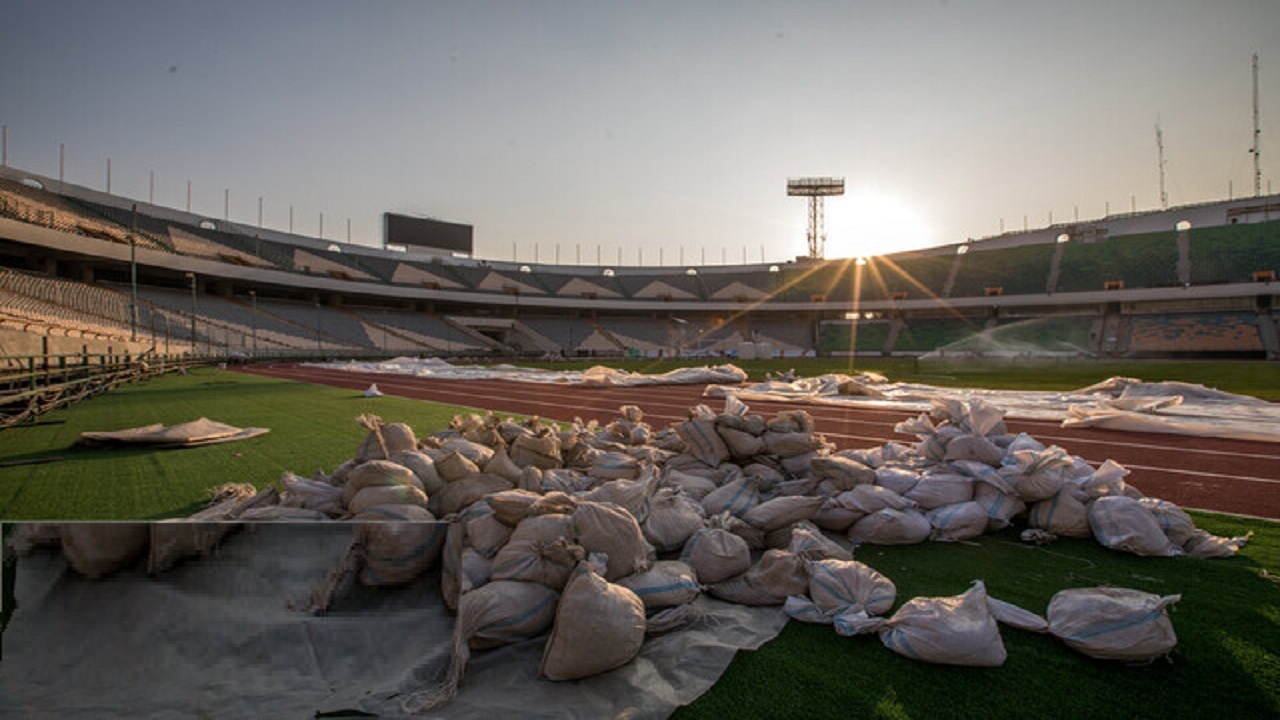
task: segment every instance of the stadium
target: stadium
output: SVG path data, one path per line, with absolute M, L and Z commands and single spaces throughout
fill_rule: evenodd
M 1261 116 L 1277 87 L 1253 55 L 1252 146 L 1245 141 L 1242 47 L 1275 48 L 1273 9 L 1068 4 L 1035 11 L 977 4 L 735 6 L 731 4 L 401 3 L 96 4 L 18 3 L 2 30 L 0 163 L 0 718 L 82 717 L 983 718 L 1280 716 L 1280 202 L 1262 168 Z M 178 194 L 179 173 L 217 191 L 217 202 Z M 808 200 L 807 252 L 797 253 L 799 203 Z M 257 222 L 231 199 L 257 196 Z
M 1278 359 L 1280 348 L 1274 307 L 1280 261 L 1280 196 L 1261 196 L 1076 221 L 913 252 L 866 258 L 801 258 L 785 263 L 674 267 L 522 264 L 460 257 L 446 244 L 406 247 L 388 236 L 381 250 L 285 233 L 151 205 L 5 167 L 0 170 L 5 303 L 5 355 L 186 353 L 259 358 L 417 354 L 507 357 L 694 357 L 939 356 L 1027 359 L 1061 357 Z

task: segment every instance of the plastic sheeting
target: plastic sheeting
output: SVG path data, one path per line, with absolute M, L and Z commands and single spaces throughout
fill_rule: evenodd
M 1008 418 L 1062 421 L 1063 426 L 1092 427 L 1130 431 L 1167 433 L 1280 443 L 1280 405 L 1252 397 L 1232 394 L 1193 384 L 1177 382 L 1150 383 L 1128 378 L 1113 378 L 1092 386 L 1068 392 L 995 390 L 948 388 L 921 384 L 888 382 L 877 376 L 825 375 L 788 382 L 773 381 L 738 387 L 713 386 L 704 391 L 708 397 L 734 396 L 743 401 L 776 401 L 878 408 L 919 412 L 930 410 L 933 400 L 983 400 L 1003 408 Z
M 636 386 L 678 384 L 739 383 L 747 380 L 747 373 L 731 364 L 676 369 L 663 374 L 648 374 L 629 372 L 601 366 L 595 366 L 582 371 L 570 370 L 556 370 L 522 367 L 506 364 L 488 365 L 454 365 L 438 358 L 419 358 L 399 357 L 381 362 L 354 361 L 326 363 L 303 363 L 302 366 L 332 370 L 399 375 L 450 380 L 503 380 L 536 383 L 608 386 Z
M 439 599 L 439 573 L 434 570 L 405 588 L 355 588 L 338 598 L 327 616 L 313 616 L 288 605 L 305 606 L 311 590 L 341 558 L 351 538 L 350 525 L 276 524 L 251 526 L 226 540 L 213 560 L 187 562 L 156 578 L 135 569 L 96 582 L 73 574 L 55 551 L 20 558 L 15 586 L 18 606 L 4 635 L 4 661 L 0 666 L 0 717 L 311 718 L 315 713 L 353 709 L 398 717 L 400 696 L 433 684 L 448 664 L 454 622 Z M 701 597 L 694 606 L 700 617 L 689 628 L 648 639 L 636 660 L 617 670 L 573 683 L 554 683 L 536 677 L 546 635 L 512 646 L 474 654 L 457 699 L 432 717 L 664 717 L 709 689 L 739 649 L 755 649 L 775 636 L 787 620 L 780 608 L 748 608 Z

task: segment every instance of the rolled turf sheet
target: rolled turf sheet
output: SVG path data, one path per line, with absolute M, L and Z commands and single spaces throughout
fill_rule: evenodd
M 62 718 L 141 717 L 313 717 L 315 713 L 354 710 L 396 716 L 404 696 L 435 684 L 449 664 L 454 620 L 440 601 L 438 568 L 402 588 L 351 588 L 321 617 L 303 611 L 310 594 L 342 558 L 352 538 L 350 524 L 257 524 L 227 538 L 212 560 L 188 561 L 159 576 L 147 576 L 140 567 L 93 581 L 74 574 L 55 551 L 39 551 L 18 561 L 15 586 L 18 606 L 4 634 L 4 662 L 0 666 L 0 717 L 31 712 Z M 707 691 L 723 672 L 738 649 L 755 649 L 776 636 L 787 620 L 780 607 L 749 608 L 702 597 L 695 604 L 697 619 L 687 628 L 647 639 L 636 660 L 613 671 L 572 683 L 555 683 L 537 677 L 546 635 L 506 647 L 474 653 L 457 698 L 436 715 L 450 717 L 663 717 Z

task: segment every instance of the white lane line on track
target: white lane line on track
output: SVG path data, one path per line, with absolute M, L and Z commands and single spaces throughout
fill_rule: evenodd
M 445 395 L 458 395 L 466 401 L 487 400 L 502 402 L 525 402 L 546 405 L 545 397 L 521 400 L 506 395 L 500 396 L 479 394 L 462 390 L 435 390 L 404 382 L 390 380 L 379 385 L 392 390 L 399 388 L 421 392 L 425 390 Z M 1127 468 L 1183 475 L 1192 475 L 1227 480 L 1234 480 L 1280 484 L 1280 480 L 1263 478 L 1169 468 L 1145 465 L 1126 464 Z M 902 439 L 828 432 L 822 432 L 829 438 L 869 441 L 878 444 Z M 617 408 L 558 403 L 554 406 L 558 410 L 576 411 L 580 414 L 586 412 L 614 412 Z M 477 407 L 466 402 L 444 401 L 452 404 L 461 405 L 483 411 L 506 412 L 517 414 L 527 414 L 521 411 L 496 407 Z M 686 419 L 687 415 L 672 415 L 652 412 L 646 409 L 645 414 L 646 418 L 680 421 Z M 1196 452 L 1196 450 L 1161 446 L 1150 446 L 1124 443 L 1125 445 L 1182 452 Z M 661 403 L 667 406 L 685 407 L 682 403 Z M 315 376 L 303 372 L 294 372 L 302 377 Z M 1085 459 L 1092 464 L 1097 465 L 1102 461 Z M 572 418 L 562 417 L 560 421 L 569 422 Z M 1072 442 L 1078 442 L 1076 438 L 1064 438 Z M 543 415 L 549 419 L 557 419 L 547 415 Z M 351 380 L 350 376 L 345 376 L 345 380 Z M 1094 443 L 1106 444 L 1098 440 Z M 394 391 L 387 394 L 395 395 Z

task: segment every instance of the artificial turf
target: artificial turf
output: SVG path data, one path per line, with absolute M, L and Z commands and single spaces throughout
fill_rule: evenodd
M 1091 541 L 1063 539 L 1045 548 L 1026 545 L 1010 530 L 963 543 L 860 548 L 855 555 L 896 582 L 899 603 L 919 595 L 955 595 L 980 578 L 992 595 L 1043 614 L 1054 591 L 1070 587 L 1111 585 L 1184 596 L 1171 612 L 1180 643 L 1169 660 L 1136 667 L 1087 659 L 1047 636 L 1003 629 L 1009 660 L 996 669 L 943 667 L 906 660 L 883 647 L 875 637 L 840 638 L 830 627 L 789 623 L 780 636 L 757 651 L 740 653 L 718 683 L 698 701 L 676 713 L 679 718 L 964 717 L 1277 717 L 1280 709 L 1280 523 L 1195 512 L 1196 524 L 1219 535 L 1256 534 L 1239 556 L 1225 560 L 1143 558 L 1107 551 Z M 125 388 L 44 417 L 39 424 L 0 431 L 0 462 L 56 456 L 64 459 L 48 464 L 0 468 L 0 519 L 148 519 L 191 514 L 200 505 L 209 486 L 234 481 L 268 487 L 286 470 L 306 475 L 317 468 L 329 470 L 352 455 L 364 431 L 352 420 L 362 413 L 377 413 L 389 421 L 407 422 L 421 434 L 445 427 L 460 408 L 389 397 L 367 399 L 352 391 L 208 369 Z M 269 435 L 238 443 L 181 450 L 82 450 L 69 447 L 79 432 L 191 420 L 202 416 L 237 425 L 271 427 Z M 1217 387 L 1247 393 L 1249 381 L 1233 383 L 1227 373 Z M 1168 378 L 1204 381 L 1183 371 Z M 831 371 L 805 365 L 804 374 Z M 647 371 L 671 369 L 648 364 Z
M 675 714 L 677 718 L 804 718 L 829 717 L 928 718 L 1060 718 L 1115 717 L 1137 718 L 1280 717 L 1280 524 L 1206 513 L 1193 513 L 1198 526 L 1219 534 L 1238 535 L 1253 529 L 1255 535 L 1239 556 L 1230 559 L 1146 558 L 1109 551 L 1089 540 L 1060 539 L 1046 548 L 1021 543 L 1012 529 L 963 543 L 931 543 L 909 546 L 862 546 L 854 558 L 877 569 L 896 583 L 899 604 L 912 597 L 956 595 L 981 578 L 991 595 L 1043 614 L 1053 593 L 1071 587 L 1116 586 L 1183 598 L 1169 610 L 1180 642 L 1168 660 L 1139 666 L 1090 659 L 1047 636 L 1002 627 L 1008 658 L 1001 668 L 967 668 L 924 664 L 901 657 L 883 646 L 876 636 L 840 637 L 831 627 L 789 622 L 778 638 L 754 652 L 741 652 L 711 691 Z
M 156 519 L 189 515 L 200 508 L 210 487 L 229 482 L 249 483 L 261 489 L 275 484 L 283 471 L 309 476 L 317 469 L 330 471 L 354 454 L 366 431 L 354 421 L 365 412 L 382 416 L 389 422 L 405 422 L 422 434 L 444 428 L 461 408 L 392 397 L 366 398 L 354 391 L 203 368 L 184 375 L 170 375 L 124 388 L 42 417 L 38 423 L 0 430 L 0 464 L 60 457 L 54 462 L 0 467 L 0 520 L 66 519 Z M 204 417 L 237 426 L 270 428 L 269 434 L 239 442 L 182 449 L 85 449 L 72 446 L 80 432 L 124 429 L 156 423 L 169 425 L 193 420 Z

